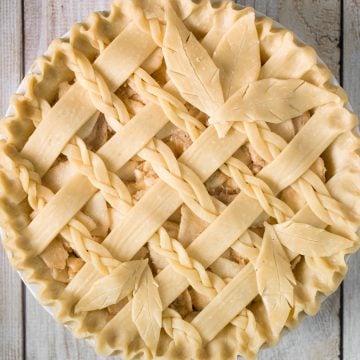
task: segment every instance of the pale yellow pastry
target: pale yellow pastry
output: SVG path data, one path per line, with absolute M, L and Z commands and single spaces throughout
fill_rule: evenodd
M 270 19 L 257 17 L 251 8 L 237 9 L 229 0 L 212 7 L 210 1 L 115 0 L 109 13 L 93 13 L 85 23 L 73 25 L 68 39 L 54 40 L 45 56 L 39 57 L 25 81 L 25 92 L 11 98 L 11 115 L 3 120 L 0 159 L 2 240 L 12 263 L 22 274 L 26 282 L 40 285 L 38 301 L 53 308 L 57 319 L 71 328 L 75 336 L 89 339 L 100 355 L 121 354 L 122 358 L 201 359 L 235 359 L 238 354 L 253 359 L 263 345 L 276 343 L 284 327 L 292 328 L 302 312 L 313 315 L 318 311 L 321 299 L 336 290 L 346 271 L 345 257 L 357 250 L 360 207 L 359 141 L 354 132 L 356 117 L 346 108 L 347 100 L 343 90 L 333 84 L 332 75 L 318 60 L 314 50 L 296 40 L 291 32 L 276 27 Z

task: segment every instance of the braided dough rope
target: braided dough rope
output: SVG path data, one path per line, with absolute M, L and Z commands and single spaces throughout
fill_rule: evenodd
M 155 234 L 149 241 L 150 246 L 159 254 L 165 257 L 174 270 L 187 278 L 188 281 L 195 290 L 211 299 L 216 296 L 217 293 L 220 292 L 225 285 L 224 280 L 214 273 L 207 271 L 199 261 L 190 257 L 182 245 L 178 240 L 170 238 L 167 232 L 159 231 L 159 234 Z
M 164 25 L 160 22 L 159 18 L 163 18 L 163 11 L 157 3 L 152 4 L 146 1 L 142 2 L 137 0 L 133 2 L 127 2 L 125 6 L 128 6 L 128 12 L 132 14 L 132 18 L 135 22 L 138 27 L 142 30 L 150 35 L 157 46 L 161 48 L 163 43 L 164 33 Z M 146 17 L 143 6 L 145 7 L 150 16 L 149 18 Z
M 253 176 L 251 170 L 243 163 L 238 159 L 232 157 L 219 169 L 232 178 L 239 187 L 241 191 L 243 191 L 250 197 L 258 200 L 265 212 L 270 216 L 275 217 L 280 223 L 292 217 L 293 213 L 289 206 L 279 199 L 275 197 L 273 193 L 266 183 Z M 179 113 L 187 120 L 190 116 L 184 109 L 183 104 L 159 86 L 153 78 L 142 70 L 134 73 L 138 75 L 135 79 L 136 88 L 143 97 L 160 105 L 168 116 L 167 110 L 172 104 L 174 113 Z M 211 214 L 205 217 L 185 200 L 186 204 L 201 218 L 211 223 L 215 218 L 211 218 Z M 160 170 L 149 157 L 147 160 L 152 164 L 155 171 L 165 182 L 172 186 L 165 178 L 160 175 Z M 170 114 L 169 119 L 176 126 L 179 122 L 174 122 L 172 114 Z M 173 174 L 180 176 L 181 172 L 178 168 Z M 175 164 L 176 159 L 172 156 L 173 160 L 167 159 Z M 158 160 L 159 164 L 165 164 L 164 161 Z M 137 155 L 144 157 L 142 151 Z M 156 144 L 162 144 L 157 139 Z M 181 188 L 176 189 L 181 193 Z
M 243 163 L 240 160 L 233 157 L 228 160 L 220 169 L 224 173 L 233 179 L 242 192 L 251 198 L 257 199 L 263 209 L 268 215 L 273 217 L 280 223 L 285 221 L 293 216 L 293 211 L 286 203 L 276 197 L 268 185 L 260 179 L 254 176 L 249 168 Z
M 148 161 L 152 166 L 157 175 L 166 183 L 177 191 L 184 202 L 198 216 L 209 223 L 215 220 L 218 214 L 215 206 L 205 187 L 197 175 L 188 167 L 178 162 L 169 147 L 164 144 L 161 140 L 154 139 L 152 145 L 155 151 L 148 149 L 144 149 L 139 152 L 139 156 Z
M 174 125 L 187 132 L 192 140 L 195 141 L 200 135 L 203 130 L 205 130 L 205 126 L 197 119 L 189 114 L 184 104 L 171 94 L 165 90 L 161 88 L 157 82 L 143 69 L 141 67 L 135 71 L 133 76 L 129 82 L 133 81 L 136 89 L 143 98 L 149 101 L 160 105 L 162 109 L 168 118 Z
M 302 194 L 314 213 L 323 221 L 327 224 L 334 226 L 338 229 L 343 229 L 346 235 L 353 240 L 358 239 L 357 235 L 352 231 L 353 223 L 344 212 L 339 202 L 331 196 L 326 186 L 317 174 L 316 175 L 310 168 L 297 182 L 292 185 L 296 191 Z M 266 162 L 270 162 L 280 154 L 287 144 L 283 138 L 270 130 L 267 124 L 263 122 L 255 123 L 245 123 L 233 125 L 240 132 L 245 133 L 248 137 L 250 142 L 257 152 Z
M 104 246 L 93 240 L 88 227 L 94 223 L 89 217 L 80 211 L 65 227 L 60 233 L 73 247 L 84 261 L 91 261 L 100 272 L 107 274 L 120 264 Z M 7 162 L 7 170 L 9 170 L 20 179 L 21 185 L 24 191 L 28 196 L 29 203 L 33 210 L 37 211 L 43 208 L 54 194 L 50 189 L 41 184 L 41 180 L 34 170 L 33 165 L 29 161 L 24 159 L 17 153 L 15 149 L 11 149 L 9 145 L 2 144 L 3 148 L 2 150 Z
M 177 313 L 174 309 L 167 308 L 163 313 L 163 327 L 168 336 L 173 339 L 175 344 L 181 343 L 181 337 L 184 337 L 193 344 L 193 346 L 197 348 L 202 345 L 202 340 L 200 335 L 196 329 L 186 321 L 182 319 L 181 315 Z
M 159 231 L 159 235 L 157 234 L 152 237 L 149 242 L 150 246 L 161 255 L 165 257 L 176 272 L 186 277 L 190 284 L 198 292 L 206 296 L 211 300 L 224 288 L 226 284 L 223 279 L 214 273 L 205 269 L 201 263 L 189 256 L 180 242 L 170 237 L 166 231 Z M 265 339 L 262 335 L 255 337 L 255 332 L 259 332 L 259 327 L 257 327 L 255 318 L 251 311 L 244 309 L 231 323 L 236 329 L 238 341 L 245 350 L 246 345 L 253 344 L 255 354 Z M 191 324 L 184 322 L 188 325 L 180 328 L 182 332 L 197 332 Z M 164 326 L 165 330 L 170 337 L 174 338 L 175 346 L 178 344 L 172 333 Z M 197 339 L 195 348 L 199 348 L 202 343 L 201 335 Z M 168 313 L 169 309 L 165 309 L 164 316 Z M 239 239 L 234 245 L 242 242 Z M 254 335 L 254 341 L 250 338 Z
M 63 153 L 67 156 L 69 161 L 74 165 L 79 172 L 85 175 L 96 188 L 100 190 L 103 196 L 108 203 L 122 215 L 129 211 L 133 204 L 133 200 L 127 187 L 118 175 L 106 169 L 105 165 L 101 158 L 93 152 L 87 149 L 86 145 L 81 138 L 77 137 L 73 144 L 68 144 Z
M 262 344 L 265 342 L 266 338 L 263 334 L 263 329 L 258 323 L 255 317 L 253 312 L 246 308 L 244 308 L 241 312 L 236 318 L 231 321 L 231 324 L 235 327 L 236 335 L 237 342 L 239 343 L 239 352 L 242 354 L 248 354 L 255 357 Z
M 69 69 L 74 72 L 77 82 L 88 91 L 93 104 L 100 112 L 104 113 L 106 120 L 115 132 L 120 129 L 121 125 L 126 123 L 130 120 L 128 111 L 120 98 L 110 91 L 109 87 L 103 77 L 94 67 L 88 59 L 83 54 L 72 47 L 71 44 L 60 41 L 54 45 L 60 48 L 65 57 L 65 62 Z

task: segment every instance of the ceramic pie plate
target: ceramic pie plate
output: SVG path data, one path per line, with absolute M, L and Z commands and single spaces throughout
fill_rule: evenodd
M 36 299 L 40 288 L 38 285 L 34 284 L 27 283 L 24 279 L 22 273 L 18 271 L 19 276 L 21 277 L 26 286 Z M 24 94 L 26 87 L 25 78 L 16 90 L 16 94 Z M 49 314 L 54 315 L 54 307 L 47 306 L 40 304 Z M 273 20 L 275 28 L 284 29 L 288 29 L 279 23 Z M 10 106 L 6 112 L 6 117 L 10 116 L 14 114 L 12 107 Z M 333 75 L 331 80 L 332 84 L 336 86 L 340 86 L 338 82 Z M 256 17 L 262 17 L 267 16 L 255 10 Z M 93 338 L 90 337 L 86 339 L 90 344 L 94 343 Z M 345 107 L 352 112 L 352 108 L 349 102 Z M 325 65 L 325 63 L 318 56 L 318 63 Z M 295 34 L 296 38 L 300 43 L 305 44 L 299 37 Z M 68 37 L 68 33 L 67 33 L 60 38 L 65 39 Z M 287 332 L 286 327 L 283 331 L 282 335 L 286 335 L 288 331 Z M 28 73 L 36 74 L 35 69 Z M 105 15 L 109 13 L 106 11 L 101 12 Z M 348 260 L 351 255 L 347 255 L 346 260 Z M 322 295 L 322 299 L 323 301 L 326 297 Z M 43 55 L 48 55 L 47 50 Z M 356 130 L 357 134 L 359 133 L 358 128 Z M 67 324 L 63 326 L 68 327 Z

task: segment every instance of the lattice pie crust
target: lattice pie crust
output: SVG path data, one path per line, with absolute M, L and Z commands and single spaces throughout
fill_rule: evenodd
M 337 288 L 347 269 L 345 257 L 358 248 L 360 172 L 358 155 L 359 141 L 352 131 L 357 118 L 345 108 L 347 100 L 343 90 L 333 85 L 331 73 L 324 65 L 319 64 L 314 50 L 296 40 L 291 32 L 277 28 L 269 18 L 257 18 L 252 8 L 238 9 L 229 0 L 213 6 L 207 1 L 196 3 L 190 1 L 114 0 L 109 14 L 94 13 L 85 23 L 73 25 L 68 39 L 54 40 L 45 56 L 40 57 L 27 77 L 25 93 L 14 95 L 11 102 L 13 115 L 2 120 L 2 132 L 6 139 L 1 142 L 1 215 L 4 245 L 14 266 L 21 271 L 27 282 L 40 285 L 39 302 L 54 307 L 57 319 L 71 328 L 76 336 L 91 339 L 99 354 L 121 353 L 123 357 L 181 359 L 233 359 L 238 353 L 247 358 L 255 357 L 261 346 L 276 343 L 283 328 L 295 326 L 301 313 L 316 314 L 322 294 L 328 295 Z

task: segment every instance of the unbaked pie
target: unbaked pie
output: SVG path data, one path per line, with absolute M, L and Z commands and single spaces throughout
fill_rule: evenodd
M 3 120 L 0 160 L 2 240 L 11 261 L 27 282 L 39 285 L 38 301 L 53 308 L 57 319 L 71 328 L 76 336 L 89 339 L 101 355 L 119 353 L 125 358 L 202 359 L 235 359 L 237 354 L 253 359 L 264 344 L 276 343 L 284 327 L 290 328 L 298 322 L 300 313 L 314 314 L 318 311 L 321 299 L 335 290 L 346 273 L 346 256 L 357 249 L 360 206 L 359 140 L 354 133 L 357 118 L 346 108 L 347 100 L 344 90 L 334 85 L 331 73 L 318 59 L 314 50 L 298 41 L 290 31 L 276 27 L 270 18 L 256 16 L 252 8 L 237 8 L 229 0 L 212 6 L 210 1 L 115 0 L 109 13 L 93 13 L 87 21 L 72 28 L 67 38 L 53 41 L 46 54 L 38 59 L 25 80 L 25 92 L 13 96 L 11 104 L 12 115 Z

